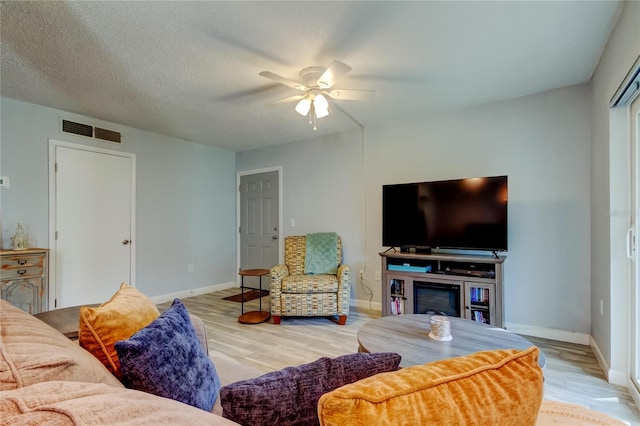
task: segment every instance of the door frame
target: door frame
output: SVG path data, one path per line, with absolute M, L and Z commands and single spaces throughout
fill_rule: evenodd
M 611 99 L 610 108 L 610 146 L 613 138 L 624 142 L 628 154 L 626 191 L 627 195 L 628 216 L 626 249 L 627 255 L 625 279 L 620 286 L 615 286 L 613 278 L 613 264 L 611 264 L 612 276 L 609 288 L 612 307 L 616 303 L 623 307 L 615 318 L 612 309 L 610 314 L 611 360 L 613 365 L 614 350 L 624 353 L 618 357 L 625 362 L 620 366 L 627 371 L 609 369 L 607 376 L 609 382 L 627 387 L 636 404 L 640 407 L 640 390 L 637 382 L 632 376 L 638 365 L 638 336 L 637 313 L 638 306 L 633 306 L 632 292 L 638 290 L 640 277 L 640 259 L 638 255 L 638 220 L 637 212 L 640 205 L 640 148 L 637 142 L 637 127 L 635 135 L 631 131 L 637 124 L 637 115 L 633 116 L 633 104 L 640 99 L 640 55 L 634 63 Z M 618 347 L 613 343 L 614 333 L 618 334 Z M 634 362 L 636 368 L 631 368 Z M 612 175 L 610 170 L 610 180 Z
M 636 403 L 640 408 L 640 385 L 638 381 L 640 376 L 640 352 L 640 327 L 638 323 L 640 316 L 640 303 L 638 303 L 640 287 L 640 260 L 638 256 L 638 222 L 636 215 L 635 229 L 632 233 L 635 239 L 633 243 L 635 251 L 631 257 L 630 265 L 632 269 L 629 278 L 628 298 L 629 302 L 628 311 L 628 347 L 629 351 L 627 387 Z M 636 204 L 631 206 L 633 212 L 639 212 L 640 207 L 640 96 L 637 92 L 635 98 L 630 101 L 628 107 L 628 121 L 629 141 L 635 149 L 635 156 L 630 160 L 634 163 L 632 167 L 632 173 L 635 185 L 633 189 L 636 193 L 631 195 Z
M 57 296 L 58 287 L 57 287 L 56 240 L 55 236 L 57 220 L 56 213 L 57 208 L 56 201 L 57 197 L 56 186 L 56 148 L 61 147 L 128 158 L 131 160 L 131 186 L 130 190 L 131 198 L 131 209 L 130 213 L 131 233 L 132 246 L 130 251 L 131 255 L 130 260 L 130 286 L 136 287 L 135 276 L 136 278 L 136 220 L 136 203 L 136 158 L 135 154 L 120 151 L 101 148 L 81 144 L 62 141 L 54 139 L 49 139 L 49 245 L 50 249 L 49 266 L 49 310 L 55 309 L 55 303 Z
M 242 171 L 237 172 L 236 193 L 237 202 L 236 205 L 236 231 L 239 231 L 241 224 L 240 189 L 241 177 L 249 175 L 253 175 L 270 172 L 278 171 L 278 200 L 279 204 L 278 233 L 278 255 L 279 263 L 283 263 L 283 254 L 284 246 L 282 236 L 283 211 L 282 210 L 283 201 L 282 186 L 282 166 L 274 166 L 265 168 Z M 239 269 L 241 262 L 240 232 L 237 232 L 236 245 L 236 269 Z M 240 278 L 239 275 L 236 279 L 237 285 L 240 286 Z

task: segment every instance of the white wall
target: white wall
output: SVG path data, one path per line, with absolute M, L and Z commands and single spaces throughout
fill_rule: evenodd
M 150 297 L 178 293 L 219 284 L 235 283 L 237 276 L 235 265 L 236 234 L 235 229 L 235 152 L 193 143 L 7 98 L 1 98 L 1 113 L 0 175 L 10 177 L 10 188 L 1 188 L 3 246 L 8 247 L 17 222 L 26 223 L 32 246 L 48 247 L 48 138 L 128 152 L 136 154 L 137 166 L 137 231 L 136 235 L 137 287 Z M 122 147 L 60 132 L 60 117 L 123 132 Z M 194 273 L 188 273 L 186 266 L 194 263 Z
M 139 289 L 152 296 L 236 280 L 235 261 L 235 172 L 274 166 L 283 166 L 283 235 L 290 235 L 335 229 L 345 240 L 345 261 L 352 265 L 354 278 L 353 301 L 361 306 L 380 308 L 380 282 L 374 280 L 374 272 L 380 269 L 381 233 L 381 185 L 387 183 L 505 174 L 509 175 L 509 251 L 505 267 L 506 318 L 508 325 L 565 331 L 566 335 L 590 333 L 590 165 L 589 94 L 587 86 L 577 86 L 429 118 L 385 123 L 365 130 L 364 147 L 361 130 L 237 154 L 237 168 L 233 153 L 9 99 L 2 99 L 1 175 L 11 177 L 11 188 L 2 190 L 2 225 L 6 240 L 18 221 L 27 223 L 37 245 L 46 246 L 48 233 L 47 140 L 51 138 L 105 146 L 58 132 L 60 116 L 120 130 L 126 136 L 123 150 L 138 155 L 138 222 L 137 249 Z M 357 271 L 366 267 L 365 287 L 359 282 Z M 193 274 L 186 273 L 187 262 L 197 265 Z M 290 219 L 296 219 L 296 228 L 290 228 Z
M 625 238 L 630 219 L 627 213 L 632 211 L 629 202 L 629 146 L 626 127 L 626 114 L 622 111 L 612 111 L 609 106 L 611 98 L 640 53 L 640 2 L 629 1 L 624 4 L 623 11 L 604 51 L 591 82 L 592 96 L 591 102 L 592 156 L 591 172 L 592 176 L 592 281 L 592 298 L 591 305 L 592 325 L 591 334 L 603 367 L 610 380 L 620 383 L 619 377 L 625 378 L 628 367 L 628 295 L 628 263 L 626 259 Z M 600 300 L 605 307 L 604 314 L 600 315 Z
M 381 232 L 381 188 L 383 184 L 505 174 L 509 175 L 509 251 L 505 267 L 506 320 L 513 326 L 528 326 L 533 334 L 538 328 L 557 329 L 570 341 L 572 334 L 578 334 L 581 342 L 590 331 L 590 164 L 589 87 L 582 85 L 424 119 L 388 122 L 365 130 L 364 162 L 366 181 L 363 195 L 360 183 L 363 158 L 359 132 L 341 134 L 339 145 L 327 138 L 242 153 L 237 156 L 238 171 L 283 164 L 284 196 L 283 216 L 286 223 L 289 218 L 313 212 L 312 221 L 321 220 L 322 226 L 356 233 L 346 241 L 348 251 L 349 244 L 365 242 L 366 283 L 373 291 L 373 300 L 379 309 L 382 283 L 373 280 L 375 271 L 380 270 Z M 337 173 L 341 175 L 340 181 L 334 179 L 330 193 L 351 194 L 340 198 L 349 204 L 337 206 L 327 205 L 325 198 L 308 195 L 320 193 L 325 182 Z M 366 307 L 369 299 L 366 289 L 356 285 L 352 297 Z M 332 153 L 339 146 L 352 146 L 342 151 L 340 164 L 353 169 L 351 173 L 338 166 Z M 332 213 L 336 207 L 351 213 L 345 216 Z M 296 230 L 301 233 L 310 228 L 304 227 Z M 357 262 L 361 259 L 345 259 Z

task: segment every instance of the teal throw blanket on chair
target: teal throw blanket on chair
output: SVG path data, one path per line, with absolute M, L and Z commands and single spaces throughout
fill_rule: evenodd
M 338 266 L 337 251 L 337 246 L 338 238 L 337 233 L 333 232 L 327 233 L 314 233 L 306 235 L 305 259 L 304 274 L 336 274 Z

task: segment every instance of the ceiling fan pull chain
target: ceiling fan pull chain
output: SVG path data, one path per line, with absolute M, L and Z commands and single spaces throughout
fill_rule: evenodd
M 311 106 L 310 115 L 309 113 L 310 120 L 309 124 L 312 124 L 313 126 L 313 130 L 317 130 L 316 124 L 317 120 L 316 112 L 314 103 L 312 102 Z

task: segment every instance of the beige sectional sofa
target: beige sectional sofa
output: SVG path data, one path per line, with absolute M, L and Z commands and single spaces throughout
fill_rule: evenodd
M 236 423 L 221 417 L 222 409 L 218 400 L 212 414 L 176 401 L 125 388 L 97 359 L 53 328 L 4 301 L 0 301 L 0 423 L 16 425 L 27 424 L 147 424 L 157 426 L 163 424 L 189 424 L 230 425 Z M 248 378 L 259 376 L 262 372 L 246 367 L 222 354 L 209 353 L 223 385 Z M 206 345 L 204 328 L 200 319 L 192 315 L 192 322 L 201 341 Z
M 4 301 L 0 301 L 0 424 L 23 425 L 45 424 L 50 425 L 94 425 L 117 424 L 159 425 L 170 424 L 226 425 L 238 424 L 223 417 L 219 397 L 211 413 L 173 400 L 126 388 L 96 358 L 53 328 Z M 432 391 L 443 392 L 438 386 L 461 386 L 460 377 L 473 381 L 493 368 L 482 367 L 478 374 L 460 374 L 448 379 L 446 370 L 433 380 L 434 371 L 450 367 L 455 363 L 471 361 L 451 359 L 437 365 L 411 367 L 395 372 L 378 374 L 339 388 L 322 396 L 317 407 L 321 425 L 357 425 L 364 414 L 363 406 L 377 419 L 384 418 L 382 403 L 391 407 L 395 404 L 415 424 L 434 424 L 433 411 L 420 414 L 427 407 L 443 412 L 448 408 L 453 415 L 463 407 L 438 407 Z M 624 425 L 611 417 L 578 406 L 544 400 L 537 414 L 536 425 Z M 202 345 L 214 363 L 222 385 L 245 383 L 255 384 L 262 377 L 260 371 L 244 366 L 223 354 L 208 350 L 204 326 L 199 318 L 191 315 L 191 320 Z M 507 406 L 503 401 L 484 398 L 481 409 L 486 410 L 484 418 L 473 424 L 492 424 L 492 410 L 498 419 Z M 518 361 L 519 368 L 532 367 L 531 374 L 536 375 L 537 352 L 511 354 L 511 359 L 532 358 L 525 363 Z M 529 406 L 540 407 L 541 392 L 536 390 L 538 400 Z M 451 416 L 434 422 L 440 424 L 451 424 Z M 516 425 L 521 418 L 517 413 L 512 413 Z M 516 390 L 511 393 L 521 397 L 523 393 Z M 536 378 L 537 386 L 541 387 L 541 380 Z M 512 411 L 518 411 L 519 402 Z M 398 421 L 397 425 L 410 423 Z M 505 365 L 504 359 L 498 362 Z

